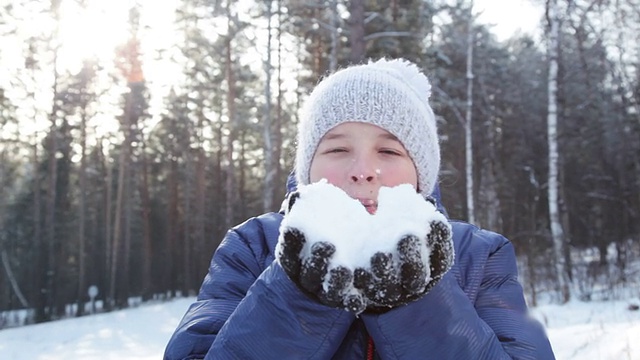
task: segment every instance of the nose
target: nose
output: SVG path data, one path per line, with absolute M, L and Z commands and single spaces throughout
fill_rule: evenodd
M 367 175 L 362 174 L 358 175 L 353 175 L 351 176 L 351 180 L 354 182 L 371 182 L 374 180 L 375 176 L 371 175 Z
M 351 169 L 349 176 L 351 181 L 355 183 L 369 183 L 374 181 L 377 177 L 377 173 L 374 162 L 370 160 L 365 157 L 359 157 L 361 158 L 354 159 L 354 163 Z

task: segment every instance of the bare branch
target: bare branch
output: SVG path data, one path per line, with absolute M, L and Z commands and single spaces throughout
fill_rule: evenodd
M 411 32 L 393 31 L 389 31 L 385 32 L 379 32 L 371 34 L 368 35 L 364 37 L 364 40 L 367 41 L 379 38 L 386 37 L 413 37 L 417 36 L 415 34 Z
M 460 124 L 464 124 L 465 123 L 465 119 L 455 103 L 454 99 L 450 96 L 443 90 L 439 87 L 434 84 L 432 84 L 432 89 L 446 100 L 447 103 L 453 112 L 456 118 Z
M 364 24 L 367 24 L 376 18 L 382 16 L 377 12 L 372 12 L 371 14 L 370 12 L 364 20 Z

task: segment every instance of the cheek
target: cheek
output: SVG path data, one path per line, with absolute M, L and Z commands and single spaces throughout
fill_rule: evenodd
M 389 168 L 380 167 L 380 169 L 376 169 L 376 171 L 381 180 L 383 186 L 391 187 L 403 184 L 410 184 L 417 189 L 417 173 L 414 166 L 411 163 L 410 166 L 393 166 Z
M 326 162 L 320 161 L 313 161 L 310 171 L 310 183 L 316 182 L 322 179 L 326 179 L 330 183 L 334 185 L 338 186 L 340 180 L 343 176 L 343 172 L 340 167 L 335 164 L 330 164 Z
M 339 187 L 341 187 L 341 177 L 337 174 L 333 172 L 328 172 L 330 173 L 326 173 L 322 178 L 326 179 L 329 183 Z

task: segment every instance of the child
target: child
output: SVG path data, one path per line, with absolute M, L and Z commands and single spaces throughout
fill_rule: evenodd
M 299 189 L 285 202 L 286 214 L 270 213 L 251 219 L 229 231 L 215 253 L 196 302 L 188 310 L 166 348 L 165 359 L 375 359 L 554 359 L 551 347 L 542 327 L 528 317 L 522 287 L 518 282 L 515 255 L 512 245 L 502 236 L 462 222 L 449 221 L 426 200 L 436 187 L 440 156 L 435 117 L 428 102 L 430 83 L 414 64 L 402 59 L 378 61 L 349 67 L 328 76 L 315 88 L 304 105 L 299 126 L 295 170 Z M 349 242 L 359 242 L 360 250 L 372 247 L 360 255 L 343 256 Z M 411 206 L 406 201 L 417 201 L 405 192 L 408 187 L 424 199 Z M 409 217 L 416 220 L 409 226 L 405 220 Z

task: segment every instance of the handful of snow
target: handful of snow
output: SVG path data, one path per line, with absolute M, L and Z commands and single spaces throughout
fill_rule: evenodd
M 380 253 L 391 254 L 391 263 L 386 265 L 389 271 L 395 272 L 393 278 L 401 278 L 402 261 L 403 257 L 398 251 L 399 242 L 410 235 L 419 241 L 419 256 L 427 271 L 423 274 L 426 285 L 436 276 L 440 277 L 444 274 L 431 274 L 434 268 L 430 263 L 430 256 L 434 245 L 429 243 L 429 235 L 433 229 L 445 229 L 447 244 L 440 244 L 438 249 L 448 251 L 447 264 L 435 268 L 448 270 L 452 262 L 453 251 L 450 235 L 450 226 L 445 216 L 436 209 L 435 205 L 416 192 L 412 186 L 407 184 L 394 187 L 383 187 L 379 190 L 377 211 L 371 215 L 359 201 L 350 197 L 341 189 L 323 180 L 306 186 L 300 186 L 294 199 L 291 199 L 280 229 L 281 236 L 276 247 L 276 255 L 283 254 L 284 238 L 283 234 L 296 232 L 303 235 L 299 256 L 301 263 L 312 257 L 312 250 L 317 243 L 328 243 L 334 246 L 335 250 L 322 266 L 326 266 L 322 288 L 325 292 L 329 292 L 331 286 L 329 273 L 334 269 L 353 274 L 357 269 L 371 271 L 371 263 L 373 256 Z M 344 296 L 361 293 L 361 289 L 354 289 L 352 278 L 344 280 L 351 283 L 340 292 Z M 436 228 L 431 224 L 440 224 Z

